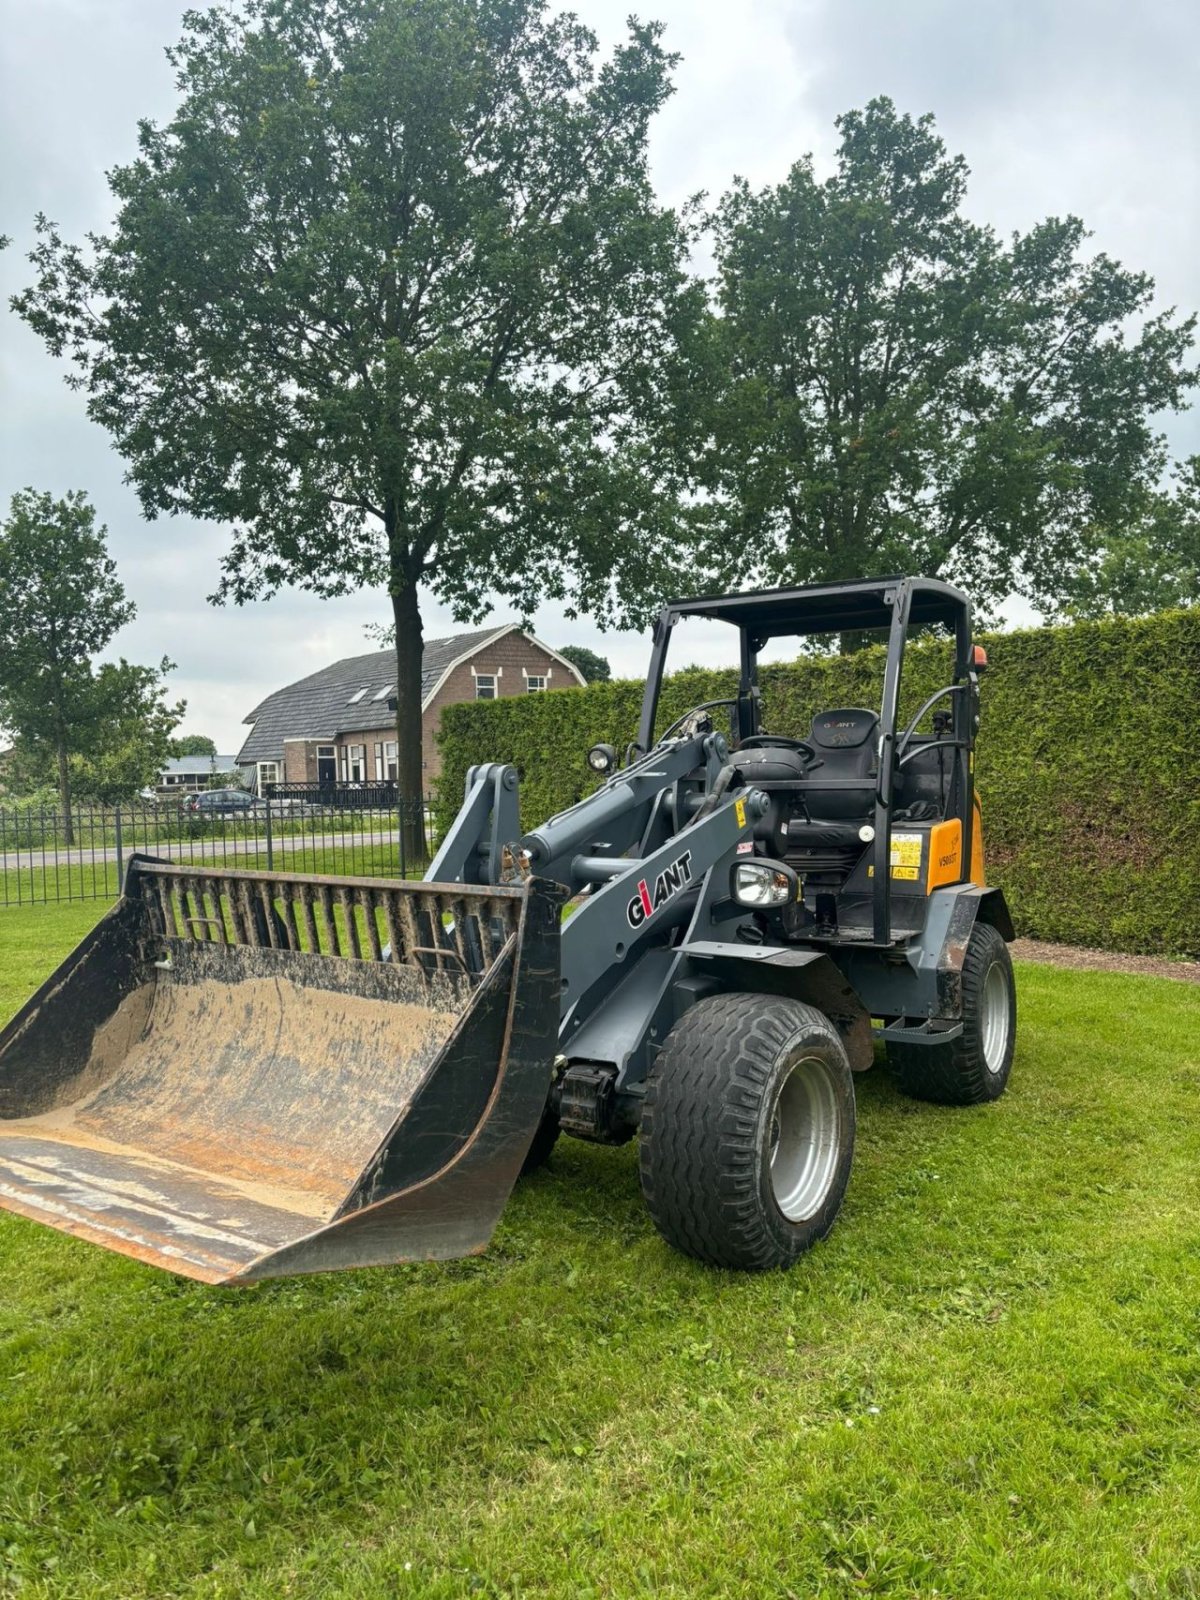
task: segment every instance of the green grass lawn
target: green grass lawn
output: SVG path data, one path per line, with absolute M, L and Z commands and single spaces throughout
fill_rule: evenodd
M 217 1291 L 181 1282 L 8 1216 L 0 1225 L 0 1595 L 146 1597 L 634 1597 L 934 1596 L 965 1598 L 1200 1595 L 1200 989 L 1158 980 L 1029 967 L 1020 970 L 1021 1038 L 1010 1093 L 996 1106 L 954 1112 L 903 1100 L 880 1071 L 860 1081 L 860 1143 L 848 1203 L 833 1235 L 789 1274 L 750 1278 L 710 1272 L 670 1253 L 651 1230 L 637 1191 L 634 1151 L 561 1144 L 549 1169 L 518 1187 L 490 1253 L 477 1260 Z M 0 1006 L 15 1006 L 86 926 L 87 907 L 0 913 Z

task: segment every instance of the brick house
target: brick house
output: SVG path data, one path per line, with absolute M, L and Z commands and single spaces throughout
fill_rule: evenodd
M 253 771 L 256 790 L 271 782 L 354 783 L 394 780 L 397 769 L 396 727 L 390 701 L 395 697 L 395 656 L 391 649 L 345 659 L 277 691 L 259 704 L 244 720 L 253 726 L 237 757 L 238 766 Z M 443 706 L 451 703 L 579 686 L 586 680 L 571 663 L 513 623 L 498 627 L 425 642 L 422 660 L 422 768 L 425 788 L 431 787 L 441 768 L 435 738 Z

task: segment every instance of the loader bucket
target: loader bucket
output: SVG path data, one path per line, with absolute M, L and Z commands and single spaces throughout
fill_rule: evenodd
M 132 861 L 121 900 L 0 1034 L 0 1207 L 188 1277 L 212 1283 L 240 1283 L 310 1271 L 462 1256 L 485 1249 L 545 1108 L 556 1047 L 559 1009 L 559 892 L 536 880 L 514 889 L 196 869 L 137 857 Z

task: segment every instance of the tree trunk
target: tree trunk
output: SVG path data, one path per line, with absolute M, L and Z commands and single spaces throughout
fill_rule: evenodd
M 58 790 L 64 830 L 64 844 L 71 847 L 75 842 L 72 812 L 72 804 L 68 757 L 65 745 L 60 741 L 57 747 Z
M 410 868 L 424 859 L 426 852 L 423 799 L 424 789 L 422 754 L 422 706 L 421 677 L 423 638 L 418 596 L 415 584 L 410 583 L 391 596 L 395 631 L 397 705 L 397 773 L 401 823 L 405 860 Z

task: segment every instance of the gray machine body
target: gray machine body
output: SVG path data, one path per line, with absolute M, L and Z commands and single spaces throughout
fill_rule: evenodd
M 782 944 L 764 943 L 753 913 L 732 899 L 730 875 L 740 860 L 753 859 L 755 823 L 767 808 L 767 797 L 753 788 L 731 786 L 705 814 L 728 753 L 721 736 L 710 733 L 667 741 L 613 776 L 587 797 L 527 835 L 519 832 L 518 775 L 512 766 L 493 764 L 470 769 L 463 806 L 427 874 L 434 882 L 501 883 L 530 873 L 556 881 L 575 898 L 562 929 L 559 1070 L 593 1066 L 607 1075 L 624 1123 L 635 1124 L 649 1064 L 673 1026 L 698 999 L 723 991 L 749 991 L 789 996 L 813 1004 L 835 1022 L 855 1070 L 867 1069 L 873 1060 L 872 1018 L 884 1022 L 884 1035 L 935 1046 L 949 1042 L 961 1028 L 961 969 L 970 931 L 979 918 L 1012 935 L 999 893 L 965 883 L 937 889 L 927 895 L 922 926 L 878 946 L 867 927 L 827 939 L 809 937 Z

